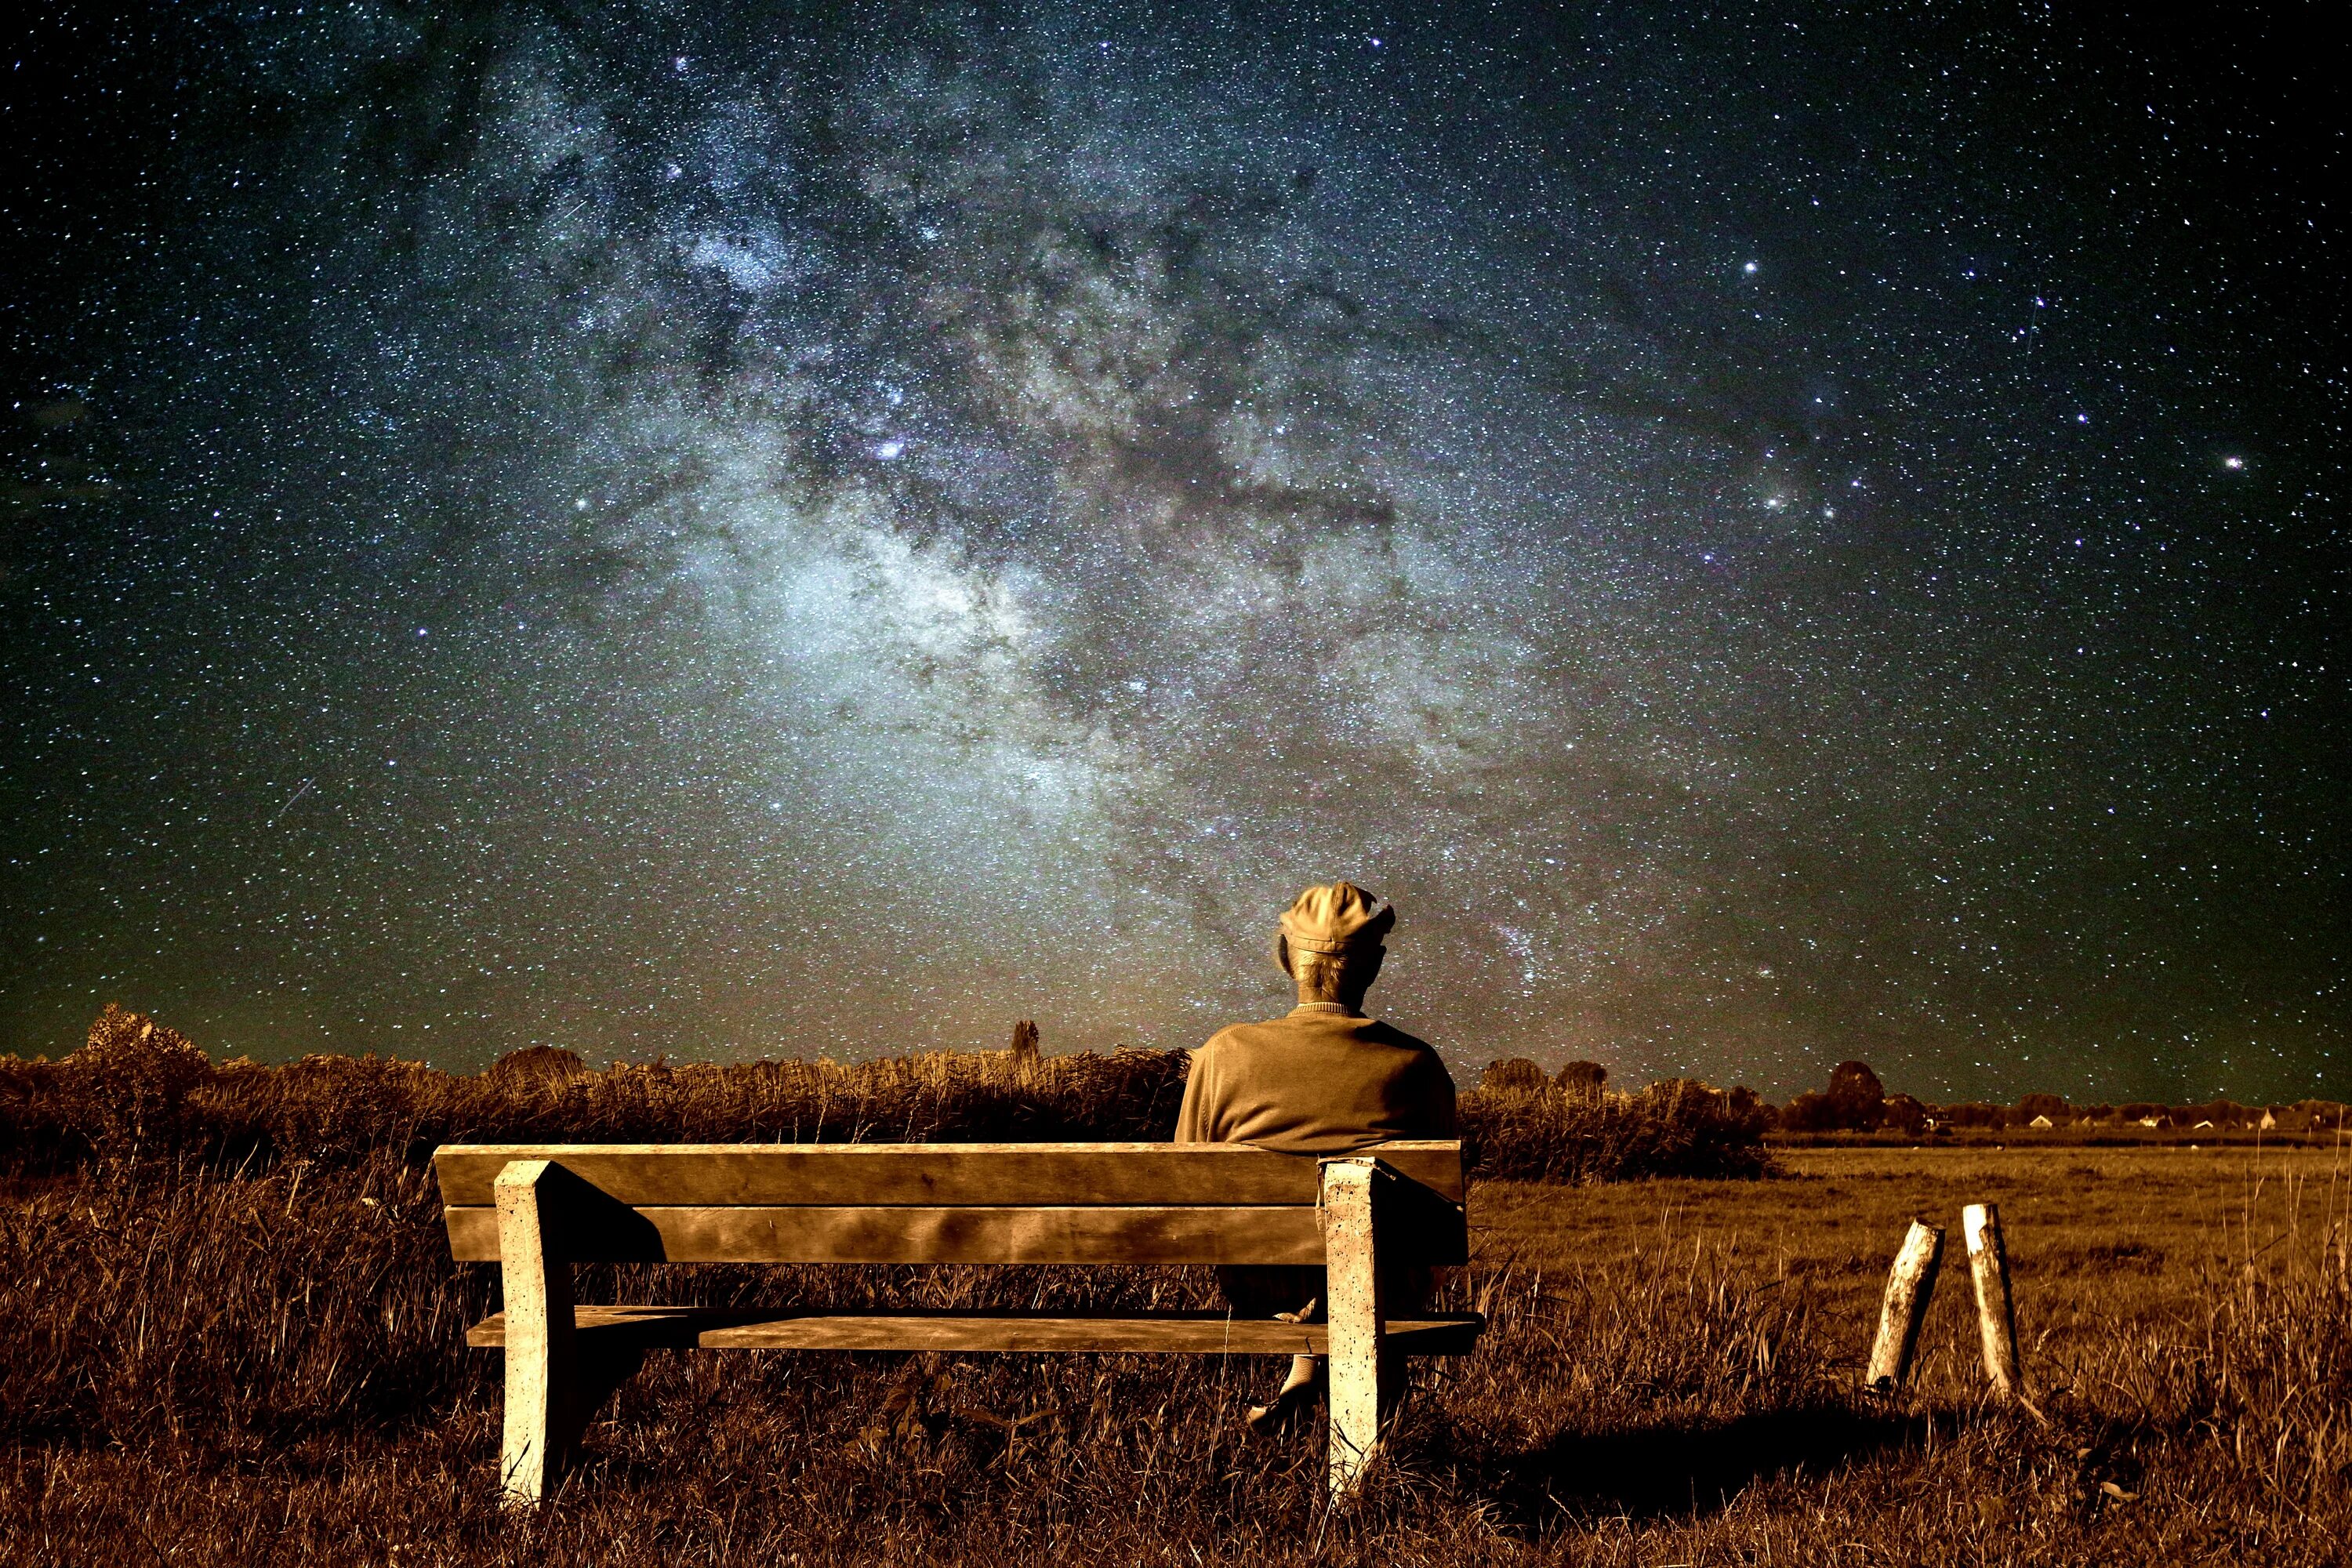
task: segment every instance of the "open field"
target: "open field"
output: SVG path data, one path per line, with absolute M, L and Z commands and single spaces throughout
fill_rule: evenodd
M 1425 1373 L 1391 1475 L 1358 1518 L 1321 1516 L 1318 1442 L 1253 1443 L 1236 1412 L 1272 1375 L 1262 1365 L 1113 1358 L 656 1355 L 599 1427 L 569 1497 L 533 1520 L 503 1519 L 489 1500 L 497 1434 L 496 1357 L 458 1349 L 463 1324 L 489 1305 L 491 1271 L 447 1263 L 429 1178 L 389 1150 L 337 1167 L 290 1161 L 247 1175 L 119 1163 L 16 1183 L 0 1214 L 0 1563 L 314 1561 L 392 1563 L 964 1561 L 1780 1563 L 2336 1563 L 2351 1518 L 2352 1366 L 2342 1227 L 2347 1192 L 2326 1151 L 1791 1151 L 1780 1179 L 1477 1187 L 1480 1259 L 1450 1290 L 1496 1319 L 1478 1355 Z M 691 1268 L 584 1271 L 583 1297 L 978 1300 L 1013 1287 L 987 1270 Z M 1981 1403 L 1955 1213 L 1969 1199 L 1999 1201 L 2010 1231 L 2029 1375 L 2049 1422 Z M 1953 1227 L 1916 1395 L 1890 1405 L 1852 1393 L 1887 1258 L 1913 1212 Z M 1045 1289 L 1112 1304 L 1208 1291 L 1197 1272 L 1048 1271 Z

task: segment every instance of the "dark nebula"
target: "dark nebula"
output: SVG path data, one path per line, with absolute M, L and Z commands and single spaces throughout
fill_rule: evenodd
M 1048 1046 L 1181 1045 L 1279 1005 L 1265 935 L 1300 884 L 1349 875 L 1402 911 L 1381 1007 L 1468 1068 L 1507 1054 L 1793 1089 L 1855 1055 L 1924 1094 L 2347 1095 L 2343 104 L 2335 55 L 2257 10 L 2189 26 L 1964 5 L 1475 10 L 385 4 L 47 8 L 20 29 L 5 97 L 7 487 L 0 521 L 0 1049 L 58 1051 L 108 999 L 157 1013 L 218 1051 L 383 1050 L 462 1067 L 541 1040 L 600 1059 L 992 1046 L 1034 1016 Z

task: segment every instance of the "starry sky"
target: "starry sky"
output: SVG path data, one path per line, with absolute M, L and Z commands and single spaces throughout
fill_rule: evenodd
M 1394 7 L 280 3 L 47 8 L 15 37 L 3 111 L 0 552 L 0 1051 L 61 1050 L 110 999 L 161 1015 L 219 1054 L 378 1049 L 462 1068 L 542 1041 L 604 1060 L 994 1047 L 1032 1016 L 1049 1048 L 1181 1044 L 1286 1004 L 1265 949 L 1274 917 L 1305 882 L 1350 876 L 1400 910 L 1377 1010 L 1438 1044 L 1462 1077 L 1498 1056 L 1600 1059 L 1621 1083 L 1683 1072 L 1788 1094 L 1853 1056 L 1927 1097 L 2352 1096 L 2347 961 L 2344 88 L 2317 38 L 2257 8 L 2158 29 L 2035 5 Z

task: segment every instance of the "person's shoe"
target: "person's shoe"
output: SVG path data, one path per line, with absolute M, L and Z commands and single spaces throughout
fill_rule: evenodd
M 1272 1437 L 1286 1435 L 1302 1425 L 1311 1414 L 1320 1392 L 1320 1385 L 1314 1381 L 1285 1387 L 1266 1405 L 1250 1406 L 1245 1418 L 1247 1428 L 1255 1436 Z

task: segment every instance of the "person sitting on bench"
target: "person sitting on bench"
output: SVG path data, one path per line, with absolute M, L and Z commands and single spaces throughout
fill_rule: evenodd
M 1297 985 L 1297 1005 L 1280 1020 L 1226 1026 L 1194 1052 L 1174 1136 L 1179 1143 L 1240 1142 L 1279 1152 L 1330 1156 L 1355 1153 L 1391 1140 L 1455 1137 L 1455 1088 L 1439 1055 L 1423 1041 L 1365 1015 L 1362 1003 L 1386 956 L 1382 940 L 1394 922 L 1394 909 L 1348 881 L 1304 889 L 1282 918 L 1273 946 L 1276 961 Z M 1321 1321 L 1325 1287 L 1322 1267 L 1259 1266 L 1219 1268 L 1220 1287 L 1236 1314 L 1301 1321 Z M 1295 1356 L 1287 1379 L 1270 1404 L 1250 1407 L 1247 1423 L 1255 1432 L 1277 1430 L 1311 1407 L 1320 1393 L 1323 1371 L 1320 1357 Z M 1431 1286 L 1427 1268 L 1410 1268 L 1382 1279 L 1391 1311 L 1418 1310 Z

